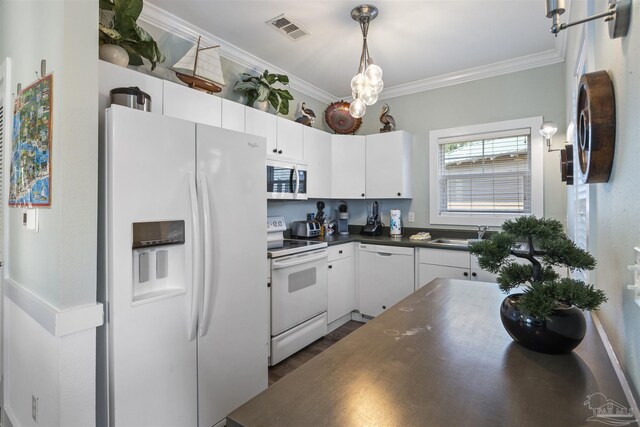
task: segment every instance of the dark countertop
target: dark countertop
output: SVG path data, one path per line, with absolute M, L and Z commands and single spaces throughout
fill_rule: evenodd
M 433 240 L 439 237 L 460 238 L 468 239 L 477 237 L 476 233 L 472 231 L 450 230 L 437 229 L 435 230 L 413 229 L 405 229 L 403 237 L 390 237 L 388 227 L 384 227 L 381 235 L 377 236 L 368 236 L 359 234 L 360 226 L 350 226 L 348 235 L 335 234 L 310 240 L 317 240 L 327 242 L 329 246 L 353 242 L 357 242 L 373 244 L 410 247 L 419 247 L 466 251 L 467 248 L 459 246 L 446 246 L 432 243 L 428 241 L 412 240 L 408 237 L 420 231 L 430 231 Z M 487 238 L 491 233 L 489 231 Z
M 499 318 L 499 306 L 504 296 L 493 283 L 437 279 L 409 296 L 234 411 L 227 418 L 227 426 L 480 426 L 594 426 L 587 419 L 594 414 L 584 403 L 589 395 L 600 392 L 624 407 L 629 406 L 591 317 L 587 315 L 587 336 L 573 353 L 566 355 L 549 355 L 530 351 L 513 342 L 504 329 Z

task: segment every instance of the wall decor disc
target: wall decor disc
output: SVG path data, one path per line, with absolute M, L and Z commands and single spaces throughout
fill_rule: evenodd
M 349 112 L 349 106 L 350 104 L 344 101 L 338 101 L 340 102 L 335 102 L 329 105 L 325 112 L 325 120 L 330 128 L 338 134 L 353 134 L 358 130 L 362 123 L 362 118 L 354 118 Z
M 579 84 L 576 108 L 577 114 L 576 120 L 577 126 L 577 156 L 579 164 L 579 172 L 582 182 L 589 183 L 601 183 L 609 180 L 613 163 L 615 143 L 615 125 L 616 121 L 615 108 L 615 101 L 613 85 L 607 71 L 598 71 L 582 75 Z
M 560 158 L 561 178 L 564 183 L 565 181 L 567 185 L 573 185 L 573 144 L 565 144 L 565 148 L 560 150 Z

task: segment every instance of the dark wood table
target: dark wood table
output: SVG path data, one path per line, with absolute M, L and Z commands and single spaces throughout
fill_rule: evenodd
M 624 407 L 629 406 L 591 317 L 587 315 L 588 330 L 584 342 L 570 355 L 547 355 L 528 350 L 513 342 L 504 329 L 499 319 L 499 305 L 504 297 L 495 284 L 455 280 L 437 279 L 383 313 L 231 413 L 227 419 L 227 426 L 534 426 L 583 426 L 606 425 L 586 421 L 594 413 L 585 402 L 590 394 L 600 393 Z

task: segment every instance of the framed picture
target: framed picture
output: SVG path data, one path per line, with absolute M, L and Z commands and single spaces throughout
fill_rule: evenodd
M 14 110 L 12 136 L 9 196 L 9 206 L 20 207 L 51 207 L 51 164 L 52 130 L 53 75 L 49 74 L 21 91 L 16 98 Z

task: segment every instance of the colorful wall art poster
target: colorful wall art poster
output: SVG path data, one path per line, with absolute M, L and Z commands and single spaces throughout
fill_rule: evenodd
M 51 166 L 53 75 L 49 74 L 31 85 L 20 92 L 15 102 L 13 122 L 10 176 L 9 206 L 32 207 L 51 207 Z

